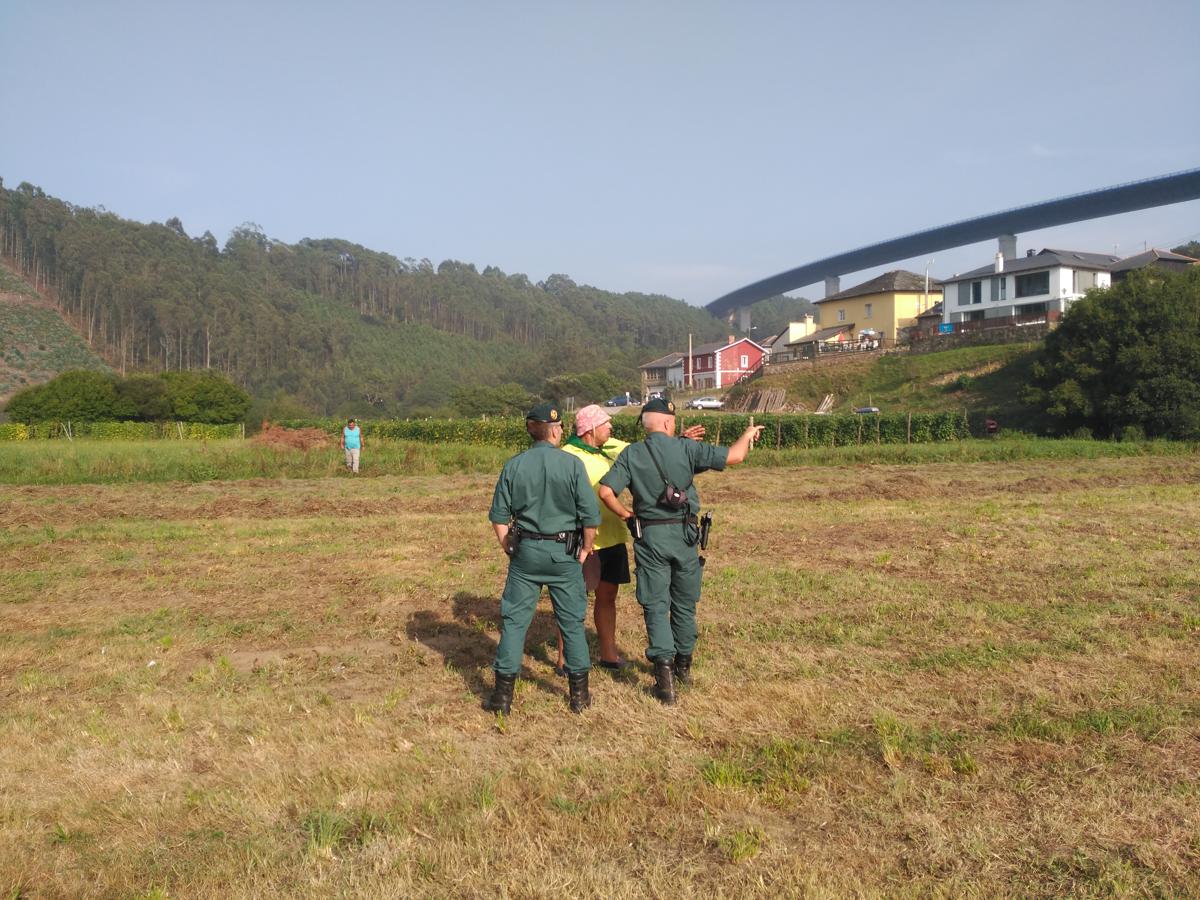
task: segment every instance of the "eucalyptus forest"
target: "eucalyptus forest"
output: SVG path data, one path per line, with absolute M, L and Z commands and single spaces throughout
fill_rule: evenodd
M 590 383 L 637 389 L 639 363 L 686 345 L 689 333 L 698 344 L 725 336 L 728 327 L 703 310 L 664 296 L 603 291 L 557 273 L 536 284 L 526 276 L 452 260 L 435 265 L 428 259 L 400 258 L 339 239 L 303 239 L 293 245 L 272 239 L 252 222 L 234 229 L 222 246 L 210 232 L 190 237 L 179 218 L 146 225 L 105 210 L 75 206 L 25 182 L 10 190 L 0 180 L 0 255 L 64 316 L 119 374 L 214 369 L 261 398 L 273 398 L 285 407 L 326 415 L 352 410 L 380 415 L 411 415 L 446 411 L 465 388 L 507 385 L 544 396 L 547 384 Z

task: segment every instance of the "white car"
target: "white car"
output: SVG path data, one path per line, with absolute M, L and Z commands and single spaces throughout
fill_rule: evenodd
M 706 396 L 693 399 L 687 403 L 688 408 L 695 409 L 709 409 L 714 410 L 723 408 L 723 401 L 711 396 Z

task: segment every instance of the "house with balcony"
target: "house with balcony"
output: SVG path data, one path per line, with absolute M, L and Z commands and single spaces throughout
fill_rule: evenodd
M 1119 260 L 1117 256 L 1079 251 L 1044 249 L 1038 252 L 1031 250 L 1023 257 L 1007 260 L 998 252 L 992 264 L 942 279 L 944 297 L 943 322 L 952 323 L 990 319 L 1026 319 L 1040 317 L 1055 320 L 1090 288 L 1108 288 L 1111 284 L 1111 269 Z
M 894 269 L 859 285 L 815 301 L 819 310 L 822 329 L 850 326 L 846 333 L 846 340 L 858 341 L 864 336 L 879 340 L 886 346 L 892 346 L 907 330 L 917 326 L 917 317 L 942 300 L 944 292 L 940 281 L 926 279 L 925 275 Z
M 684 386 L 684 353 L 671 353 L 640 366 L 642 389 L 642 396 L 647 397 L 656 392 L 667 391 Z

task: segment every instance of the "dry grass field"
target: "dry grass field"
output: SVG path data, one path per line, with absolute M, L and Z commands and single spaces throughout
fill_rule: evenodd
M 517 897 L 1200 895 L 1200 456 L 1007 463 L 744 469 L 697 479 L 717 518 L 708 560 L 695 685 L 672 710 L 651 700 L 646 666 L 619 677 L 593 672 L 594 709 L 573 718 L 548 659 L 549 603 L 534 624 L 513 715 L 501 722 L 479 709 L 489 678 L 504 565 L 484 518 L 493 478 L 474 474 L 279 481 L 0 487 L 0 897 L 512 896 Z M 641 659 L 641 617 L 630 590 L 619 599 L 621 648 Z

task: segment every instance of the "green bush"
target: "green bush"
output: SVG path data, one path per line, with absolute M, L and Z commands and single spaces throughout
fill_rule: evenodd
M 124 378 L 93 371 L 76 370 L 63 373 L 45 384 L 20 391 L 9 401 L 6 410 L 12 420 L 26 424 L 65 422 L 110 422 L 138 420 L 148 423 L 170 419 L 178 421 L 228 424 L 240 422 L 250 406 L 250 398 L 246 392 L 215 372 L 172 372 L 155 375 L 134 375 Z
M 1035 366 L 1028 397 L 1042 405 L 1064 434 L 1085 426 L 1100 437 L 1122 437 L 1126 434 L 1189 440 L 1200 438 L 1200 273 L 1200 266 L 1175 273 L 1147 269 L 1138 271 L 1106 290 L 1091 290 L 1065 313 L 1060 326 L 1046 337 L 1043 359 Z

